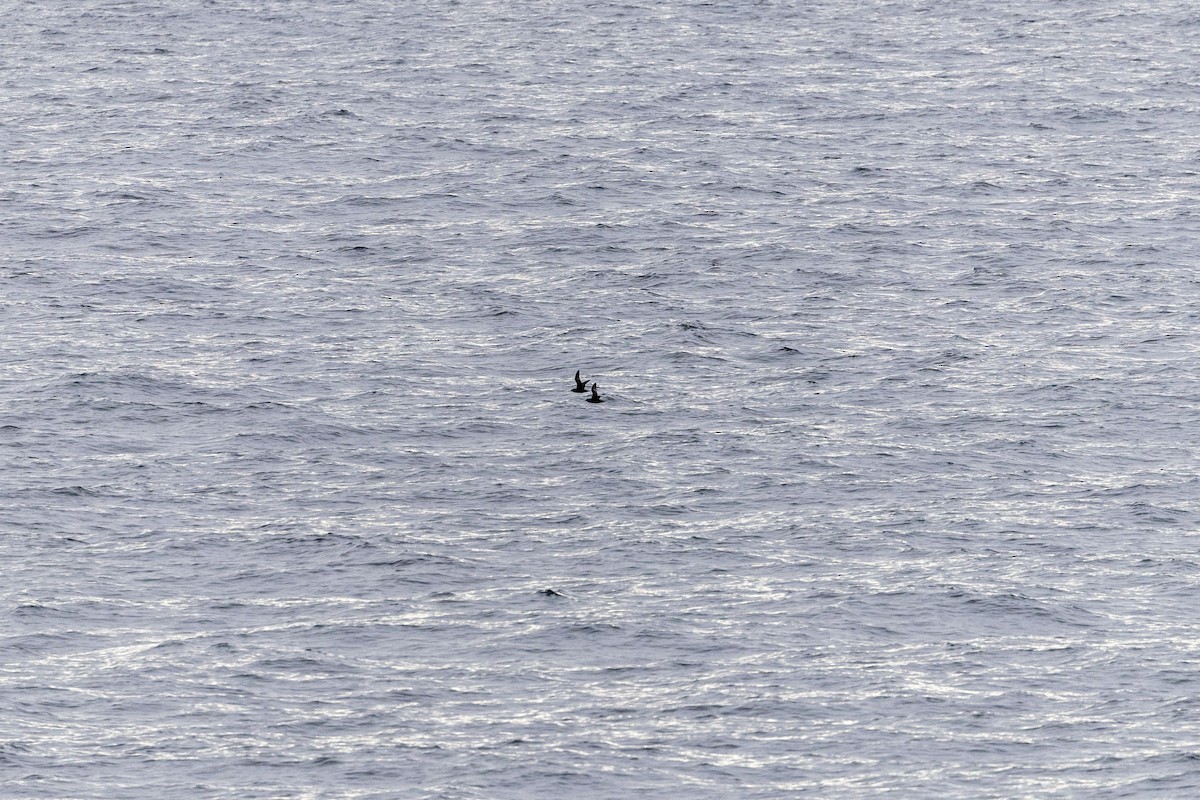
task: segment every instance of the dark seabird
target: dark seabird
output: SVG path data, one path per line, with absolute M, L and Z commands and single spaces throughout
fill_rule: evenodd
M 592 393 L 591 397 L 587 398 L 587 402 L 594 403 L 599 403 L 604 402 L 598 394 L 597 389 L 598 385 L 593 381 L 591 388 Z
M 587 381 L 581 380 L 580 371 L 575 372 L 575 378 L 576 386 L 572 391 L 576 393 L 582 393 L 586 391 L 587 385 Z

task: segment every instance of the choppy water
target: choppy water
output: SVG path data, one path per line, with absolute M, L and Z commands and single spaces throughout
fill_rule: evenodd
M 0 371 L 0 795 L 13 798 L 349 798 L 1186 797 L 1200 791 L 1200 384 L 1196 376 L 1200 242 L 1200 16 L 1187 3 L 1064 2 L 588 2 L 11 0 L 0 5 L 2 367 Z M 600 406 L 569 391 L 576 368 L 600 384 Z

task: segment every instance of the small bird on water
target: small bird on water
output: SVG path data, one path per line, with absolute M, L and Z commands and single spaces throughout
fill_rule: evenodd
M 599 403 L 604 402 L 599 395 L 597 389 L 599 385 L 593 382 L 591 388 L 592 393 L 591 397 L 587 398 L 587 402 L 594 403 Z
M 588 381 L 581 380 L 580 371 L 576 371 L 575 376 L 576 387 L 570 391 L 577 393 L 582 393 L 586 391 Z

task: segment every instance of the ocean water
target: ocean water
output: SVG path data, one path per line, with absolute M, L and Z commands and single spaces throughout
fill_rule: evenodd
M 1189 3 L 1097 0 L 782 2 L 455 0 L 9 0 L 0 4 L 0 100 L 0 796 L 7 798 L 1014 798 L 1190 797 L 1200 791 L 1200 269 L 1200 16 Z M 570 391 L 575 369 L 599 385 L 600 405 Z

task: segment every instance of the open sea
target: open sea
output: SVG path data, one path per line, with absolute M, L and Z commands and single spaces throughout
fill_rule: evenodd
M 663 800 L 797 798 L 1192 798 L 1200 793 L 1200 14 L 1185 0 L 742 0 L 0 0 L 0 798 L 75 800 Z M 572 392 L 577 369 L 604 402 Z

